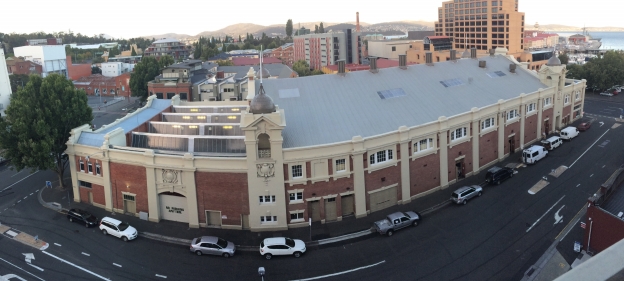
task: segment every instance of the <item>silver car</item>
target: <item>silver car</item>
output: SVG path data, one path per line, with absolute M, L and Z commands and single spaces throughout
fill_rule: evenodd
M 190 251 L 194 253 L 199 256 L 205 254 L 222 256 L 228 258 L 234 255 L 236 247 L 233 243 L 217 237 L 211 236 L 204 236 L 197 238 L 193 239 L 190 246 Z
M 453 193 L 451 197 L 451 200 L 457 204 L 466 204 L 468 200 L 472 198 L 477 196 L 481 196 L 483 191 L 481 186 L 475 185 L 471 185 L 473 186 L 465 186 L 458 189 L 454 192 Z

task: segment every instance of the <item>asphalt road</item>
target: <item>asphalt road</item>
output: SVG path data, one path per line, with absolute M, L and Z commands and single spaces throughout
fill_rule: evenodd
M 255 252 L 239 252 L 230 259 L 192 255 L 187 247 L 163 243 L 141 238 L 125 243 L 116 238 L 105 236 L 96 228 L 87 229 L 83 226 L 68 222 L 64 216 L 41 206 L 35 196 L 46 180 L 56 180 L 55 174 L 46 170 L 29 176 L 28 172 L 16 173 L 0 166 L 0 190 L 11 187 L 0 194 L 0 221 L 32 235 L 38 235 L 51 245 L 44 253 L 4 237 L 0 241 L 0 276 L 14 273 L 27 280 L 163 280 L 218 280 L 260 280 L 256 269 L 261 266 L 266 268 L 265 280 L 303 280 L 323 276 L 323 280 L 519 280 L 530 266 L 534 264 L 565 226 L 598 188 L 622 163 L 624 152 L 618 145 L 624 134 L 624 126 L 611 129 L 615 122 L 613 118 L 601 117 L 599 110 L 620 105 L 591 100 L 586 103 L 585 112 L 595 114 L 597 119 L 591 129 L 553 151 L 536 165 L 520 168 L 515 176 L 498 186 L 485 186 L 483 195 L 462 206 L 451 205 L 427 216 L 418 227 L 402 230 L 391 237 L 372 236 L 368 239 L 332 245 L 319 249 L 311 249 L 299 259 L 291 257 L 276 257 L 268 262 Z M 544 177 L 550 183 L 533 196 L 527 191 Z M 561 165 L 570 167 L 557 179 L 547 174 Z M 30 262 L 44 271 L 27 264 L 24 253 L 32 253 L 36 258 Z M 564 216 L 560 223 L 556 223 L 556 216 Z M 478 179 L 469 177 L 464 184 Z M 449 192 L 458 187 L 454 185 Z

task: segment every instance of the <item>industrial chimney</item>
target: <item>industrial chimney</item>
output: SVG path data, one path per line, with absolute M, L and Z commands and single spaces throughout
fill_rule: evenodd
M 356 32 L 360 32 L 359 16 L 359 12 L 356 12 Z
M 341 76 L 345 76 L 345 60 L 338 60 L 338 75 Z
M 456 50 L 452 49 L 451 51 L 450 49 L 450 60 L 452 61 L 456 61 L 457 59 Z
M 403 70 L 407 69 L 406 56 L 405 54 L 401 54 L 400 56 L 399 54 L 399 65 L 400 69 L 404 69 Z
M 368 70 L 372 73 L 378 73 L 377 64 L 377 57 L 369 57 L 369 63 L 370 69 Z

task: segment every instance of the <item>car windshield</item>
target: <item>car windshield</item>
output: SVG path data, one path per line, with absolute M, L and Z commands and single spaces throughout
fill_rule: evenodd
M 226 248 L 228 244 L 228 242 L 223 239 L 219 238 L 218 237 L 217 245 L 222 248 Z
M 129 224 L 125 222 L 121 222 L 123 223 L 120 223 L 118 227 L 120 231 L 125 231 L 129 226 Z
M 285 238 L 286 244 L 287 246 L 291 247 L 291 248 L 295 246 L 295 244 L 294 240 L 293 240 L 289 238 Z
M 412 218 L 408 215 L 410 214 L 404 213 L 403 212 L 404 216 L 408 217 L 406 218 Z

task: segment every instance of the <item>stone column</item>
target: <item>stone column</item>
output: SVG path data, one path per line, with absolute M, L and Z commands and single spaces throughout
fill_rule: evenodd
M 113 200 L 112 187 L 111 189 L 112 184 L 112 180 L 110 176 L 110 163 L 109 161 L 106 157 L 104 160 L 100 161 L 102 166 L 101 169 L 102 169 L 103 185 L 104 194 L 105 202 L 105 209 L 112 212 L 113 210 Z
M 505 153 L 504 144 L 506 140 L 505 135 L 505 130 L 506 112 L 502 111 L 502 107 L 499 107 L 498 120 L 497 119 L 498 123 L 497 122 L 498 128 L 498 159 L 500 160 L 504 158 Z
M 525 128 L 526 114 L 526 107 L 527 105 L 523 102 L 522 104 L 521 102 L 520 111 L 520 148 L 523 149 L 524 149 Z M 522 97 L 524 97 L 524 94 L 521 94 L 521 99 L 523 101 L 525 100 Z
M 354 188 L 355 198 L 355 214 L 356 218 L 364 217 L 367 215 L 366 202 L 366 191 L 365 184 L 364 167 L 363 162 L 365 150 L 363 146 L 364 145 L 362 137 L 356 136 L 352 138 L 354 150 L 353 154 L 351 155 L 353 163 Z
M 410 159 L 409 146 L 410 142 L 408 133 L 410 132 L 406 126 L 402 126 L 399 128 L 400 140 L 400 147 L 401 169 L 401 191 L 402 199 L 401 203 L 404 204 L 411 202 L 410 189 L 411 185 L 410 180 Z
M 189 228 L 199 228 L 199 222 L 198 205 L 197 198 L 198 200 L 195 178 L 195 168 L 181 171 L 182 175 L 182 184 L 184 184 L 186 191 L 187 205 L 189 217 Z M 185 163 L 184 167 L 194 167 L 194 160 L 192 154 L 186 153 L 184 156 Z
M 145 162 L 149 165 L 145 165 L 146 173 L 146 181 L 147 189 L 149 221 L 155 222 L 159 222 L 160 219 L 159 214 L 159 201 L 156 182 L 156 169 L 153 165 L 155 156 L 153 150 L 148 150 L 144 152 Z
M 77 174 L 76 155 L 72 154 L 68 154 L 69 160 L 69 167 L 71 174 L 71 182 L 73 194 L 74 202 L 80 202 L 80 197 L 79 186 L 77 176 Z
M 442 190 L 448 187 L 448 133 L 448 129 L 438 132 L 439 143 L 440 159 L 440 186 Z
M 479 148 L 480 142 L 480 131 L 479 120 L 473 120 L 472 125 L 472 162 L 473 167 L 472 174 L 475 175 L 480 169 L 480 152 Z

